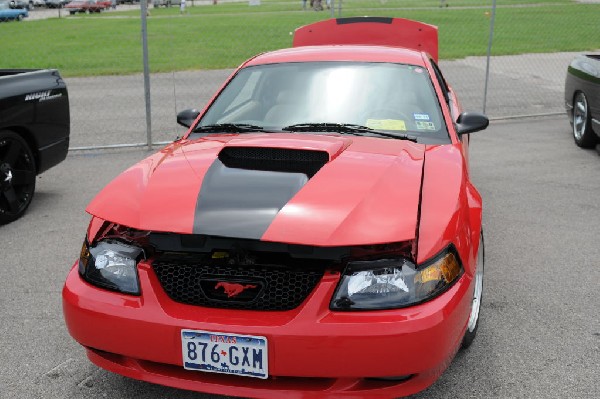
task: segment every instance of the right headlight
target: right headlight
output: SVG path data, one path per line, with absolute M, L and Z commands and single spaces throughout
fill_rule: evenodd
M 409 260 L 404 258 L 384 259 L 369 261 L 355 261 L 348 264 L 340 281 L 330 304 L 331 310 L 375 310 L 400 308 L 417 304 L 432 299 L 447 290 L 463 273 L 463 268 L 453 248 L 448 248 L 432 259 L 417 267 Z
M 79 262 L 79 272 L 82 278 L 88 282 L 99 287 L 124 293 L 136 295 L 140 295 L 140 290 L 137 271 L 137 264 L 144 254 L 142 248 L 114 240 L 103 240 L 91 247 L 86 240 L 83 245 Z

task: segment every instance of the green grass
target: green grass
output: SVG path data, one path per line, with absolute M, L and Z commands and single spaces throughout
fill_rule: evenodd
M 232 68 L 256 53 L 290 46 L 294 28 L 330 17 L 330 12 L 302 11 L 300 0 L 289 2 L 262 0 L 262 6 L 250 7 L 245 3 L 230 3 L 214 6 L 188 7 L 188 14 L 181 16 L 177 8 L 150 9 L 151 14 L 148 20 L 149 61 L 152 73 L 179 70 Z M 64 76 L 80 76 L 135 73 L 142 71 L 141 27 L 139 10 L 120 13 L 107 13 L 97 16 L 83 16 L 16 23 L 0 23 L 0 68 L 58 68 Z M 493 55 L 539 52 L 582 51 L 600 48 L 600 27 L 597 17 L 600 13 L 600 4 L 577 4 L 563 0 L 538 1 L 516 0 L 499 0 L 493 46 Z M 440 35 L 440 58 L 448 59 L 486 54 L 490 21 L 489 12 L 491 1 L 463 0 L 447 0 L 451 7 L 439 8 L 440 0 L 391 0 L 357 1 L 345 0 L 343 17 L 364 15 L 401 17 L 427 22 L 438 26 Z M 529 4 L 529 7 L 514 7 L 514 4 Z

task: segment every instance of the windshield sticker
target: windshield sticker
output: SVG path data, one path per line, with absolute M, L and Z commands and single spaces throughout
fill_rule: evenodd
M 418 113 L 414 113 L 414 119 L 417 120 L 429 121 L 430 120 L 430 116 L 427 114 Z
M 373 129 L 384 130 L 389 130 L 406 131 L 406 125 L 404 120 L 400 120 L 384 119 L 383 120 L 377 119 L 367 119 L 366 126 Z
M 433 122 L 415 121 L 417 129 L 422 130 L 431 130 L 435 131 L 436 129 L 434 124 Z

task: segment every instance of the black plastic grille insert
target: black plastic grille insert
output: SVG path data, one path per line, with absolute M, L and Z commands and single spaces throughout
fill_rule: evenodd
M 186 258 L 182 259 L 159 258 L 153 262 L 153 268 L 163 288 L 169 297 L 175 301 L 186 304 L 216 308 L 281 311 L 294 309 L 300 305 L 310 293 L 323 276 L 324 271 L 318 268 L 302 269 L 279 265 L 232 265 L 226 264 L 212 265 Z M 249 298 L 242 295 L 231 298 L 224 296 L 216 297 L 216 291 L 207 292 L 207 285 L 214 289 L 216 281 L 233 283 L 246 282 L 260 287 L 256 295 Z

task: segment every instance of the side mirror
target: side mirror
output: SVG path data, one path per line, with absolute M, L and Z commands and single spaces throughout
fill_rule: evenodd
M 486 129 L 489 124 L 489 120 L 485 114 L 474 112 L 462 112 L 459 116 L 456 122 L 457 130 L 459 135 L 471 133 Z
M 183 111 L 182 111 L 177 114 L 177 123 L 185 127 L 190 127 L 193 123 L 200 113 L 197 109 L 188 109 Z

